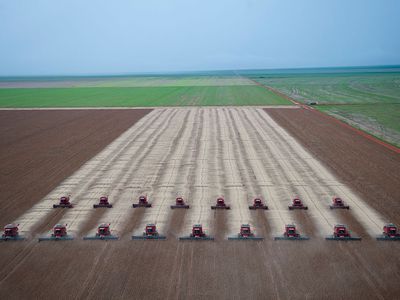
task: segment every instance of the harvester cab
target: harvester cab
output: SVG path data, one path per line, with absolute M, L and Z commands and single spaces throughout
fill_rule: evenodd
M 138 203 L 134 204 L 133 203 L 133 208 L 142 207 L 143 207 L 147 208 L 153 206 L 148 202 L 147 197 L 142 195 L 142 196 L 139 197 Z
M 70 204 L 70 196 L 62 196 L 59 201 L 59 204 L 55 204 L 54 203 L 53 208 L 72 208 L 73 206 L 71 202 Z
M 201 224 L 194 224 L 192 228 L 192 233 L 188 236 L 178 238 L 181 240 L 214 240 L 214 238 L 206 235 L 206 233 L 204 232 Z
M 66 228 L 67 224 L 63 225 L 64 224 L 56 224 L 53 228 L 52 234 L 49 236 L 40 237 L 38 242 L 43 241 L 62 240 L 73 240 L 73 237 L 67 234 L 67 230 Z
M 377 237 L 377 240 L 395 240 L 400 241 L 400 234 L 396 225 L 392 223 L 388 223 L 390 224 L 385 224 L 383 228 L 383 234 Z
M 338 224 L 334 226 L 334 228 L 333 235 L 326 237 L 326 240 L 361 240 L 361 238 L 356 236 L 352 236 L 352 235 L 345 225 L 341 224 Z
M 9 240 L 24 240 L 24 237 L 20 235 L 19 234 L 19 230 L 18 228 L 19 224 L 8 224 L 4 227 L 4 231 L 2 235 L 0 240 L 6 241 Z
M 344 201 L 339 197 L 333 197 L 332 200 L 332 205 L 330 205 L 330 208 L 333 209 L 349 209 L 349 206 L 347 205 L 345 205 Z
M 189 209 L 189 205 L 185 204 L 185 202 L 183 198 L 182 197 L 178 197 L 177 196 L 175 205 L 171 205 L 170 207 L 171 209 L 180 208 Z
M 289 224 L 285 225 L 285 230 L 282 236 L 275 237 L 274 239 L 277 240 L 308 240 L 309 238 L 309 237 L 301 235 L 297 230 L 295 225 L 293 224 Z
M 112 208 L 112 204 L 110 204 L 107 196 L 101 196 L 99 200 L 99 203 L 97 204 L 95 204 L 94 203 L 93 208 Z
M 88 236 L 84 237 L 84 240 L 117 240 L 118 238 L 118 236 L 112 234 L 110 228 L 110 224 L 106 223 L 103 223 L 98 226 L 96 234 L 93 236 Z
M 145 230 L 142 235 L 138 236 L 133 235 L 132 238 L 133 240 L 137 240 L 152 239 L 165 240 L 166 238 L 166 237 L 159 234 L 158 232 L 155 224 L 148 224 L 145 226 Z
M 236 236 L 228 237 L 228 240 L 263 240 L 263 238 L 261 237 L 256 237 L 252 231 L 251 228 L 252 227 L 248 224 L 242 224 L 240 228 L 240 231 Z
M 302 209 L 306 210 L 309 208 L 303 204 L 302 200 L 298 197 L 297 197 L 293 199 L 292 204 L 288 206 L 289 210 L 298 209 Z
M 251 205 L 250 204 L 249 209 L 253 210 L 258 209 L 263 209 L 268 210 L 268 206 L 264 204 L 261 198 L 255 198 L 253 201 L 253 205 Z
M 230 209 L 230 207 L 228 204 L 227 206 L 223 197 L 220 197 L 218 198 L 217 199 L 216 205 L 212 206 L 211 205 L 211 209 Z

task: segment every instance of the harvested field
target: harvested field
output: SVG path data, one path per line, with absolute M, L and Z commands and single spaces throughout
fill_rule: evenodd
M 87 160 L 91 158 L 132 125 L 151 110 L 126 110 L 122 111 L 88 110 L 75 110 L 73 111 L 0 111 L 0 151 L 1 171 L 0 220 L 1 224 L 12 221 L 57 186 L 64 179 L 80 168 Z
M 30 208 L 15 212 L 21 230 L 33 238 L 46 233 L 57 222 L 68 223 L 68 228 L 76 237 L 75 241 L 39 243 L 32 239 L 22 242 L 0 244 L 0 298 L 54 298 L 63 293 L 72 298 L 127 298 L 149 299 L 182 298 L 260 298 L 348 298 L 352 297 L 375 298 L 395 298 L 400 291 L 398 284 L 400 260 L 396 254 L 400 249 L 399 243 L 379 243 L 373 238 L 380 232 L 387 213 L 382 207 L 364 200 L 363 190 L 355 189 L 356 193 L 336 175 L 323 165 L 327 163 L 323 156 L 316 158 L 312 149 L 305 148 L 273 119 L 275 110 L 264 111 L 256 108 L 167 108 L 155 109 L 126 131 Z M 363 237 L 361 242 L 328 242 L 323 237 L 330 233 L 334 224 L 339 222 L 347 224 L 354 233 Z M 82 241 L 81 237 L 94 231 L 99 222 L 109 222 L 115 234 L 120 236 L 120 241 Z M 225 237 L 237 233 L 241 224 L 248 222 L 253 225 L 257 234 L 266 237 L 262 242 L 228 242 Z M 156 222 L 160 233 L 167 235 L 168 241 L 130 241 L 130 234 L 142 232 L 145 223 Z M 284 224 L 295 222 L 302 233 L 312 237 L 309 242 L 273 241 L 273 237 L 282 233 Z M 208 233 L 217 239 L 213 242 L 178 242 L 177 237 L 188 234 L 193 223 L 202 223 Z M 71 194 L 76 207 L 56 214 L 51 206 L 61 194 Z M 333 195 L 340 195 L 352 208 L 348 211 L 332 211 L 328 206 Z M 287 206 L 292 198 L 298 194 L 309 207 L 309 211 L 288 211 Z M 255 196 L 262 196 L 271 210 L 265 211 L 249 211 L 248 206 Z M 91 207 L 102 194 L 108 194 L 114 208 L 100 211 Z M 224 196 L 232 210 L 214 211 L 209 208 L 220 194 Z M 182 195 L 192 208 L 182 211 L 169 209 L 176 197 Z M 147 194 L 153 208 L 131 208 L 140 194 Z M 339 138 L 338 143 L 350 143 L 352 137 L 331 135 L 331 139 Z M 383 159 L 378 153 L 370 159 L 374 164 Z M 286 110 L 300 115 L 303 109 Z M 338 164 L 352 164 L 338 160 Z

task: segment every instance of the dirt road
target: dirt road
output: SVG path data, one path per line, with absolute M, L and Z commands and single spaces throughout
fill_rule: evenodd
M 22 230 L 34 237 L 45 233 L 57 222 L 66 222 L 76 237 L 75 241 L 55 243 L 38 243 L 33 239 L 17 243 L 1 243 L 0 248 L 0 297 L 15 298 L 37 297 L 53 298 L 63 294 L 68 298 L 189 298 L 284 298 L 347 298 L 352 297 L 375 298 L 394 298 L 400 291 L 398 284 L 400 261 L 396 253 L 400 250 L 399 243 L 378 243 L 373 237 L 380 233 L 386 215 L 378 208 L 364 201 L 363 194 L 348 187 L 294 138 L 260 108 L 215 108 L 167 109 L 155 109 L 122 134 L 31 208 L 21 212 L 17 218 Z M 325 241 L 324 236 L 330 233 L 333 225 L 339 222 L 347 224 L 354 233 L 363 237 L 363 241 L 346 243 Z M 103 221 L 110 222 L 115 234 L 120 236 L 120 241 L 82 241 L 81 237 L 94 231 L 97 224 Z M 168 241 L 130 241 L 130 234 L 142 232 L 145 223 L 156 222 L 160 231 L 168 236 Z M 203 223 L 208 233 L 216 237 L 215 242 L 178 242 L 177 237 L 188 234 L 193 223 Z M 226 241 L 227 236 L 237 232 L 241 223 L 250 223 L 265 240 L 260 242 Z M 310 236 L 312 240 L 301 242 L 274 241 L 273 237 L 282 233 L 284 224 L 295 222 L 301 232 Z M 48 208 L 62 192 L 72 193 L 76 207 L 61 214 L 52 215 L 54 210 Z M 351 205 L 350 211 L 331 211 L 328 206 L 333 195 L 340 195 Z M 115 207 L 107 210 L 93 210 L 92 206 L 100 194 L 108 194 Z M 309 207 L 309 211 L 289 211 L 286 206 L 295 195 L 300 196 Z M 262 196 L 270 209 L 266 211 L 248 211 L 248 205 L 255 196 Z M 140 194 L 147 194 L 154 207 L 147 209 L 133 209 L 131 205 Z M 178 211 L 168 209 L 178 195 L 182 195 L 192 207 L 188 210 Z M 218 195 L 224 195 L 232 210 L 214 211 L 210 209 Z

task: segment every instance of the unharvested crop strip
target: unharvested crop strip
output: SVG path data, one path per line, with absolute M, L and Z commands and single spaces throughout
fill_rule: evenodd
M 47 216 L 54 211 L 52 205 L 57 201 L 59 196 L 63 195 L 70 194 L 74 191 L 77 193 L 73 196 L 82 194 L 87 188 L 93 184 L 98 176 L 99 176 L 117 160 L 120 155 L 126 151 L 131 143 L 141 134 L 147 130 L 146 125 L 146 119 L 153 121 L 157 119 L 160 114 L 161 113 L 153 111 L 125 132 L 96 156 L 87 162 L 77 171 L 65 180 L 62 183 L 28 211 L 18 218 L 15 222 L 20 224 L 21 231 L 30 231 L 35 227 Z M 78 203 L 80 199 L 78 195 L 73 201 L 74 203 Z M 83 178 L 90 178 L 85 184 L 81 182 Z M 128 140 L 128 144 L 124 142 Z
M 375 236 L 380 230 L 381 226 L 384 222 L 383 217 L 355 195 L 344 185 L 339 183 L 337 179 L 331 174 L 316 160 L 312 158 L 306 159 L 301 159 L 299 153 L 303 152 L 303 155 L 310 157 L 299 144 L 270 118 L 267 114 L 262 111 L 257 111 L 259 117 L 269 124 L 270 134 L 276 134 L 280 141 L 285 140 L 289 142 L 285 143 L 280 143 L 282 147 L 282 152 L 291 159 L 294 164 L 293 169 L 296 170 L 305 169 L 304 176 L 308 178 L 308 181 L 312 182 L 313 187 L 322 191 L 321 182 L 325 193 L 328 192 L 330 196 L 339 195 L 345 195 L 344 199 L 352 206 L 355 207 L 351 211 L 367 230 L 371 236 Z M 299 147 L 301 147 L 297 153 L 296 149 Z M 316 176 L 310 176 L 313 172 Z M 295 174 L 298 176 L 301 174 Z M 321 176 L 323 173 L 324 177 Z
M 166 131 L 177 111 L 174 111 L 173 115 L 168 115 L 166 112 L 153 123 L 155 129 L 140 136 L 141 140 L 133 143 L 129 149 L 120 156 L 118 161 L 109 169 L 98 177 L 97 176 L 96 181 L 86 192 L 88 195 L 98 195 L 105 190 L 107 190 L 110 199 L 115 209 L 121 199 L 121 194 L 124 190 L 126 186 L 130 181 L 129 175 L 139 168 L 143 161 L 143 159 L 151 148 L 151 145 Z M 86 222 L 90 215 L 93 214 L 93 203 L 98 202 L 98 197 L 88 197 L 89 199 L 83 205 L 79 205 L 78 209 L 72 209 L 61 222 L 69 224 L 69 229 L 77 231 L 82 228 L 82 224 Z M 143 139 L 146 135 L 150 137 L 149 139 Z M 106 179 L 104 184 L 105 177 Z

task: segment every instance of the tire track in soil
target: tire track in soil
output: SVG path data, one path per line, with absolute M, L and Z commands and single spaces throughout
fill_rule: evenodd
M 185 111 L 184 117 L 174 118 L 176 110 L 171 111 L 167 109 L 167 114 L 169 113 L 176 127 L 180 128 L 177 132 L 173 126 L 169 124 L 165 127 L 165 131 L 158 135 L 148 147 L 143 156 L 143 160 L 134 168 L 138 171 L 128 174 L 127 183 L 132 182 L 134 178 L 141 179 L 146 178 L 145 174 L 151 174 L 149 181 L 146 181 L 133 190 L 143 191 L 145 188 L 150 189 L 157 184 L 160 172 L 171 153 L 172 147 L 181 137 L 181 133 L 183 132 L 185 122 L 188 118 L 189 112 Z M 125 189 L 120 192 L 125 196 L 119 197 L 123 200 L 118 203 L 120 207 L 114 207 L 119 208 L 118 212 L 114 211 L 108 211 L 103 218 L 104 221 L 111 220 L 117 226 L 114 226 L 115 230 L 121 233 L 121 238 L 127 234 L 131 234 L 133 230 L 144 216 L 146 208 L 134 208 L 138 211 L 136 220 L 129 218 L 130 209 L 125 209 L 128 207 L 132 207 L 131 195 L 129 197 L 129 186 L 125 186 Z M 166 146 L 168 150 L 164 154 L 158 161 L 158 166 L 155 170 L 151 167 L 147 168 L 146 163 L 152 162 L 152 153 L 155 157 L 159 157 L 159 153 L 157 152 L 163 153 L 163 147 L 160 138 L 167 140 L 170 134 L 174 137 L 168 141 Z M 154 209 L 154 205 L 157 205 L 157 199 L 152 199 L 151 194 L 148 199 L 152 203 L 153 207 L 148 209 Z M 184 111 L 178 110 L 178 115 Z M 125 208 L 121 206 L 126 204 Z M 144 171 L 144 174 L 139 173 Z M 154 175 L 151 173 L 155 171 Z
M 260 187 L 262 194 L 267 195 L 266 202 L 270 209 L 268 213 L 270 222 L 271 232 L 277 234 L 281 232 L 292 216 L 287 210 L 287 206 L 277 199 L 288 199 L 290 194 L 294 194 L 295 187 L 290 184 L 291 180 L 280 166 L 275 157 L 271 148 L 274 142 L 273 140 L 268 140 L 268 144 L 258 131 L 258 129 L 253 123 L 253 117 L 246 114 L 252 110 L 234 110 L 233 113 L 236 117 L 237 122 L 241 125 L 240 129 L 242 134 L 247 142 L 245 148 L 251 151 L 249 162 L 256 178 L 257 183 Z
M 154 197 L 157 199 L 157 210 L 148 211 L 145 215 L 141 225 L 142 230 L 147 223 L 156 223 L 161 234 L 171 230 L 167 225 L 171 223 L 171 219 L 174 211 L 170 209 L 169 205 L 174 203 L 174 196 L 185 194 L 180 191 L 187 190 L 187 181 L 179 182 L 179 180 L 187 180 L 187 176 L 190 170 L 190 164 L 193 151 L 191 151 L 196 140 L 197 133 L 199 129 L 198 126 L 199 110 L 189 110 L 189 112 L 183 123 L 183 125 L 177 135 L 180 138 L 174 142 L 170 153 L 165 160 L 167 164 L 160 171 L 156 177 L 156 181 L 151 185 L 155 187 Z M 139 234 L 142 232 L 136 232 Z
M 234 147 L 235 160 L 238 164 L 242 180 L 247 190 L 246 203 L 246 207 L 242 207 L 242 209 L 248 209 L 247 207 L 255 197 L 262 197 L 263 193 L 259 185 L 256 181 L 257 177 L 250 162 L 250 158 L 254 160 L 256 150 L 245 147 L 244 142 L 250 142 L 249 136 L 243 136 L 241 132 L 244 128 L 239 129 L 238 119 L 233 114 L 233 109 L 228 109 L 223 112 L 227 114 L 226 119 L 229 120 L 228 127 L 230 130 L 230 138 L 233 143 Z M 270 230 L 269 222 L 266 216 L 268 212 L 261 210 L 257 210 L 249 213 L 256 222 L 255 233 L 261 232 L 263 237 L 266 237 Z M 251 196 L 249 199 L 249 193 Z
M 301 159 L 299 153 L 303 153 L 308 157 L 312 157 L 286 132 L 284 137 L 280 131 L 285 132 L 263 111 L 256 111 L 260 120 L 269 123 L 270 134 L 277 136 L 285 157 L 289 157 L 294 170 L 303 170 L 303 177 L 308 177 L 307 181 L 312 183 L 313 189 L 319 189 L 320 195 L 324 195 L 328 199 L 334 195 L 347 195 L 344 199 L 353 207 L 357 207 L 357 210 L 351 209 L 350 215 L 348 211 L 334 211 L 335 216 L 343 223 L 349 224 L 350 228 L 363 235 L 370 235 L 374 236 L 379 233 L 380 226 L 375 221 L 383 218 L 364 205 L 364 209 L 357 203 L 362 203 L 362 200 L 357 199 L 355 195 L 350 195 L 350 191 L 342 184 L 321 165 L 314 159 Z M 293 173 L 298 179 L 300 173 Z M 310 176 L 313 172 L 316 176 Z M 323 178 L 320 174 L 326 175 Z M 283 143 L 284 139 L 288 142 Z M 363 213 L 360 214 L 360 209 Z M 372 215 L 375 217 L 368 217 Z
M 159 122 L 155 127 L 154 131 L 156 134 L 147 136 L 149 137 L 143 140 L 144 147 L 139 146 L 135 152 L 130 155 L 125 165 L 129 167 L 123 170 L 114 176 L 114 179 L 109 186 L 111 190 L 111 195 L 110 199 L 114 199 L 112 210 L 118 208 L 120 201 L 124 198 L 120 195 L 124 192 L 126 186 L 132 181 L 132 177 L 136 170 L 140 170 L 144 162 L 146 157 L 150 152 L 159 139 L 168 129 L 173 119 L 178 111 L 174 111 L 169 114 L 165 111 L 165 118 L 158 118 Z M 80 230 L 81 233 L 89 232 L 96 224 L 99 219 L 103 219 L 105 214 L 110 214 L 110 210 L 101 209 L 101 213 L 96 215 L 92 215 L 90 219 L 85 222 L 83 226 L 86 231 Z M 93 209 L 89 203 L 89 210 L 93 211 Z M 137 212 L 136 215 L 141 216 Z
M 295 195 L 300 195 L 309 207 L 307 214 L 312 222 L 317 225 L 319 231 L 315 231 L 314 226 L 310 228 L 304 228 L 313 235 L 317 234 L 322 235 L 326 235 L 332 231 L 333 224 L 338 223 L 335 221 L 336 216 L 333 212 L 327 209 L 328 207 L 324 205 L 318 199 L 325 194 L 325 190 L 321 188 L 319 184 L 313 183 L 313 174 L 305 174 L 304 172 L 298 174 L 299 170 L 293 167 L 291 163 L 292 159 L 288 162 L 286 160 L 291 158 L 291 154 L 279 147 L 278 147 L 281 143 L 278 138 L 269 131 L 271 125 L 264 127 L 265 122 L 259 122 L 258 118 L 254 115 L 248 116 L 248 111 L 242 113 L 245 113 L 247 119 L 254 127 L 255 131 L 262 141 L 265 149 L 270 151 L 268 156 L 273 158 L 270 164 L 274 164 L 280 171 L 279 173 L 275 173 L 277 178 L 281 178 L 280 181 L 291 183 L 286 187 L 290 189 L 289 196 L 281 197 L 288 200 Z M 269 144 L 265 142 L 265 138 L 262 136 L 274 137 L 274 141 Z M 282 204 L 282 208 L 286 205 Z
M 57 187 L 14 222 L 20 224 L 20 228 L 21 232 L 33 231 L 35 233 L 39 233 L 40 231 L 34 227 L 39 227 L 43 220 L 50 221 L 45 219 L 50 217 L 50 220 L 66 212 L 63 210 L 59 210 L 55 212 L 52 206 L 57 199 L 56 195 L 72 194 L 71 187 L 75 187 L 77 185 L 70 182 L 73 177 L 74 179 L 78 176 L 82 178 L 96 178 L 116 160 L 127 148 L 134 140 L 134 138 L 141 135 L 146 130 L 145 126 L 146 124 L 145 119 L 149 118 L 153 120 L 157 118 L 158 114 L 153 111 L 143 118 L 120 136 L 117 138 L 116 142 L 111 144 L 93 158 L 87 162 L 77 171 L 68 178 L 66 179 Z M 96 180 L 92 179 L 85 185 L 80 186 L 77 191 L 79 195 Z M 119 150 L 111 151 L 106 155 L 105 155 L 110 146 L 112 145 Z M 78 204 L 79 197 L 76 198 L 72 198 L 72 202 Z M 98 164 L 104 161 L 108 162 L 100 168 Z M 133 127 L 137 127 L 139 128 L 131 133 Z M 128 144 L 121 146 L 125 141 L 129 141 Z
M 196 168 L 192 179 L 193 184 L 190 191 L 191 199 L 191 207 L 186 214 L 187 216 L 184 222 L 184 226 L 181 230 L 181 235 L 188 235 L 191 231 L 192 225 L 198 223 L 203 225 L 203 230 L 204 228 L 209 235 L 208 229 L 205 224 L 208 224 L 212 213 L 205 213 L 210 211 L 208 196 L 208 192 L 210 183 L 209 176 L 209 167 L 208 163 L 210 159 L 210 151 L 211 147 L 210 138 L 211 134 L 210 129 L 210 118 L 209 109 L 204 108 L 203 121 L 202 126 L 202 130 L 199 143 L 199 147 L 196 154 Z
M 73 233 L 79 234 L 83 233 L 82 227 L 89 227 L 91 222 L 99 219 L 93 219 L 96 217 L 101 217 L 106 211 L 103 209 L 93 209 L 93 203 L 98 202 L 98 196 L 102 194 L 107 194 L 114 207 L 118 203 L 119 199 L 120 190 L 122 190 L 121 183 L 124 184 L 124 179 L 120 180 L 122 175 L 123 179 L 135 166 L 134 161 L 141 160 L 136 157 L 136 153 L 140 151 L 142 144 L 138 146 L 136 151 L 130 155 L 128 159 L 123 159 L 122 157 L 127 156 L 132 147 L 135 146 L 135 141 L 137 137 L 136 135 L 132 140 L 128 140 L 129 144 L 125 147 L 123 152 L 118 156 L 113 158 L 113 167 L 106 169 L 98 176 L 90 179 L 91 183 L 89 184 L 84 184 L 84 187 L 88 187 L 88 190 L 81 189 L 81 194 L 90 195 L 85 197 L 85 200 L 79 201 L 84 203 L 74 209 L 68 210 L 56 223 L 68 224 L 69 230 Z M 173 116 L 169 118 L 160 116 L 158 116 L 154 131 L 158 133 L 152 137 L 151 141 L 160 136 L 165 128 L 167 128 Z M 121 168 L 117 167 L 119 162 L 124 162 Z M 102 193 L 98 191 L 100 185 L 101 186 Z M 107 193 L 102 192 L 107 189 L 108 189 Z M 78 185 L 81 182 L 77 180 Z M 105 178 L 106 181 L 102 183 Z M 151 122 L 154 120 L 148 120 Z
M 187 204 L 192 205 L 191 201 L 193 192 L 192 188 L 194 185 L 195 172 L 197 168 L 198 164 L 199 154 L 199 146 L 200 140 L 202 136 L 204 119 L 204 110 L 198 107 L 197 111 L 196 118 L 194 122 L 196 124 L 195 128 L 194 133 L 192 131 L 190 144 L 188 144 L 187 151 L 190 151 L 190 155 L 186 156 L 185 162 L 182 164 L 190 166 L 184 174 L 183 170 L 178 172 L 182 180 L 187 180 L 180 184 L 184 187 L 180 188 L 186 192 L 182 193 Z M 172 216 L 167 227 L 167 231 L 168 235 L 173 237 L 178 238 L 184 224 L 184 221 L 187 211 L 186 209 L 174 209 L 172 212 Z
M 216 186 L 215 190 L 219 192 L 212 197 L 214 203 L 211 205 L 215 205 L 216 198 L 222 195 L 229 206 L 231 204 L 231 210 L 219 210 L 217 209 L 211 212 L 213 216 L 213 221 L 211 226 L 213 229 L 213 233 L 216 240 L 224 239 L 227 232 L 228 232 L 227 215 L 231 218 L 232 205 L 232 200 L 233 198 L 227 186 L 227 182 L 228 178 L 227 173 L 227 169 L 225 164 L 226 160 L 225 143 L 227 138 L 223 139 L 222 133 L 225 129 L 225 124 L 222 125 L 221 119 L 218 114 L 218 109 L 211 109 L 211 122 L 216 125 L 215 131 L 211 131 L 215 134 L 211 137 L 213 142 L 211 149 L 215 149 L 215 151 L 211 153 L 212 160 L 210 169 L 215 169 L 215 180 Z M 229 195 L 226 199 L 225 195 Z

